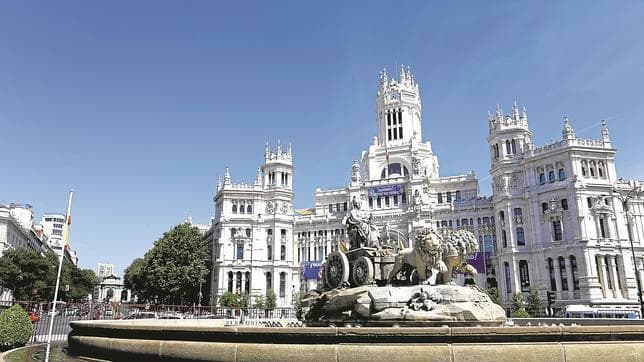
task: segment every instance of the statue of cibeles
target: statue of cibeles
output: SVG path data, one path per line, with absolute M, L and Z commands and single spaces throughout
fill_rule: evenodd
M 361 209 L 361 202 L 354 196 L 351 203 L 351 209 L 343 219 L 342 223 L 347 229 L 347 233 L 350 239 L 351 249 L 359 248 L 364 246 L 373 247 L 378 247 L 378 229 L 372 222 L 372 215 L 370 214 L 365 217 Z

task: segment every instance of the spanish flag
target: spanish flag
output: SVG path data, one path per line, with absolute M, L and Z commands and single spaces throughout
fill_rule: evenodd
M 64 232 L 64 248 L 67 248 L 69 243 L 69 233 L 71 222 L 71 205 L 73 193 L 73 191 L 70 191 L 69 196 L 68 205 L 66 215 L 66 220 Z

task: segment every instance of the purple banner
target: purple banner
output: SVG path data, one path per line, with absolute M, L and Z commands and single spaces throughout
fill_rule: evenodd
M 393 185 L 386 185 L 370 187 L 368 191 L 369 197 L 390 196 L 401 195 L 403 192 L 403 185 L 399 184 Z
M 321 278 L 321 269 L 324 263 L 320 261 L 305 261 L 301 263 L 302 275 L 304 280 L 317 280 Z
M 467 256 L 467 263 L 473 266 L 474 266 L 478 273 L 485 273 L 485 259 L 490 257 L 490 252 L 477 252 L 475 253 Z

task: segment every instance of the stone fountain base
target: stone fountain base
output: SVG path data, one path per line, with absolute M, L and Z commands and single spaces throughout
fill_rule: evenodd
M 501 325 L 506 319 L 504 308 L 492 302 L 485 292 L 476 286 L 436 285 L 415 285 L 411 286 L 366 286 L 343 289 L 335 289 L 305 298 L 302 305 L 304 315 L 309 324 L 354 322 L 364 325 L 442 325 Z

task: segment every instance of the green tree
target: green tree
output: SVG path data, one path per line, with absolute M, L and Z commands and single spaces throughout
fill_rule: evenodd
M 512 299 L 511 310 L 511 317 L 518 318 L 525 318 L 529 317 L 529 315 L 524 306 L 524 299 L 522 293 L 518 292 L 513 295 Z
M 239 299 L 239 303 L 238 307 L 243 308 L 248 308 L 250 304 L 250 298 L 248 294 L 246 293 L 245 293 L 241 295 Z
M 145 290 L 146 281 L 144 272 L 144 268 L 147 261 L 143 258 L 137 258 L 124 270 L 124 287 L 131 290 L 134 295 L 143 295 Z
M 219 301 L 219 304 L 224 307 L 231 307 L 235 308 L 239 307 L 240 302 L 239 297 L 237 294 L 230 292 L 226 291 L 222 296 Z
M 5 252 L 0 259 L 0 285 L 11 290 L 16 300 L 46 300 L 51 294 L 53 297 L 53 287 L 51 287 L 55 281 L 56 271 L 52 266 L 49 260 L 34 251 L 24 248 L 17 248 Z
M 537 317 L 537 314 L 541 312 L 543 305 L 542 300 L 541 300 L 537 290 L 533 288 L 532 288 L 527 298 L 527 307 L 526 309 L 529 314 L 533 317 Z
M 272 289 L 268 289 L 266 293 L 266 306 L 265 304 L 266 309 L 272 309 L 276 308 L 276 295 L 273 289 L 271 288 Z
M 187 224 L 182 224 L 175 227 L 154 243 L 153 247 L 146 255 L 143 270 L 145 276 L 145 284 L 143 288 L 144 295 L 149 299 L 157 297 L 160 302 L 179 304 L 190 304 L 198 302 L 198 293 L 200 281 L 210 272 L 210 264 L 208 250 L 198 229 Z
M 267 306 L 266 305 L 265 297 L 260 295 L 260 296 L 255 297 L 255 302 L 253 306 L 254 308 L 263 309 Z

